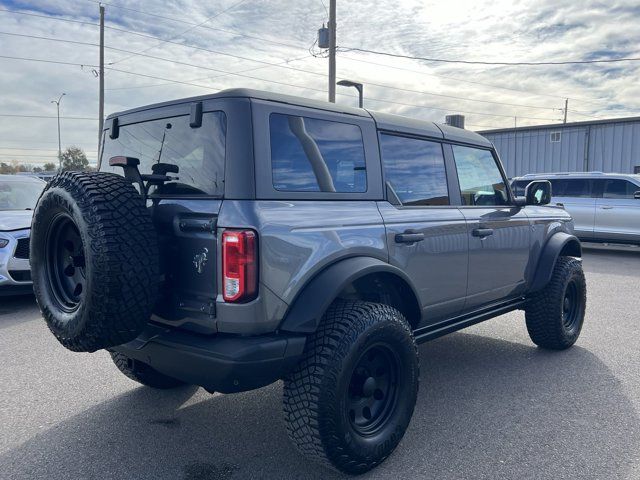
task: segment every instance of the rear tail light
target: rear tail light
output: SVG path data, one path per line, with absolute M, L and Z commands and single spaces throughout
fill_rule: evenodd
M 227 230 L 222 233 L 222 264 L 223 286 L 223 297 L 225 301 L 238 303 L 252 300 L 257 295 L 257 241 L 255 232 L 248 230 Z

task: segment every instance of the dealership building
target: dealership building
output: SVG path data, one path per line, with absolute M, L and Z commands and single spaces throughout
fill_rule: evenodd
M 504 164 L 509 177 L 521 176 L 530 173 L 571 172 L 593 171 L 621 173 L 640 173 L 640 117 L 624 118 L 546 125 L 480 131 L 478 132 L 493 142 Z

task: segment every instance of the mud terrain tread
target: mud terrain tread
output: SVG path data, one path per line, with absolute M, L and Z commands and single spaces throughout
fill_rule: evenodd
M 283 409 L 288 435 L 302 454 L 330 468 L 349 473 L 361 473 L 369 470 L 384 461 L 393 450 L 401 438 L 404 432 L 391 442 L 393 446 L 383 456 L 365 461 L 354 461 L 342 447 L 342 439 L 330 433 L 336 431 L 327 420 L 331 420 L 332 412 L 326 413 L 327 399 L 335 398 L 335 389 L 322 389 L 324 385 L 336 385 L 341 361 L 362 332 L 382 319 L 397 323 L 406 333 L 407 338 L 411 341 L 417 358 L 418 354 L 411 328 L 400 312 L 390 306 L 368 302 L 354 301 L 336 301 L 326 312 L 317 331 L 308 338 L 302 358 L 296 369 L 285 379 L 283 394 Z M 319 421 L 322 413 L 325 422 Z
M 43 221 L 48 209 L 58 206 L 73 208 L 64 195 L 56 194 L 56 190 L 61 189 L 68 193 L 80 212 L 79 229 L 84 242 L 87 270 L 91 287 L 78 311 L 79 318 L 71 322 L 61 321 L 54 307 L 41 300 L 40 291 L 44 288 L 43 279 L 36 276 L 34 280 L 34 288 L 45 319 L 52 332 L 64 346 L 71 350 L 89 352 L 125 343 L 135 338 L 148 321 L 157 297 L 159 274 L 159 259 L 157 235 L 149 213 L 141 197 L 131 184 L 119 175 L 103 172 L 65 172 L 55 176 L 45 189 L 34 214 L 32 242 L 33 262 L 36 266 L 43 260 L 41 250 L 44 240 L 34 246 L 34 240 L 46 236 L 46 232 L 37 233 L 39 223 Z
M 544 289 L 536 293 L 529 299 L 525 308 L 526 325 L 531 340 L 537 345 L 545 349 L 558 350 L 566 349 L 572 346 L 579 336 L 582 322 L 576 332 L 569 334 L 564 327 L 562 320 L 562 303 L 566 286 L 572 276 L 577 276 L 580 283 L 583 287 L 581 291 L 582 303 L 586 306 L 586 283 L 581 261 L 573 257 L 560 257 L 557 261 L 551 279 Z

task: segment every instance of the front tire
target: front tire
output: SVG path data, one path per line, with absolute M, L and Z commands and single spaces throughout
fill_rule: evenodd
M 324 316 L 318 329 L 308 340 L 302 360 L 284 382 L 284 414 L 289 436 L 299 450 L 307 457 L 346 473 L 355 474 L 366 472 L 384 461 L 394 450 L 404 435 L 412 416 L 417 396 L 419 377 L 419 358 L 411 328 L 400 312 L 390 306 L 367 302 L 348 302 L 338 301 L 331 306 Z
M 569 348 L 577 341 L 582 329 L 586 306 L 586 283 L 581 261 L 572 257 L 561 257 L 557 260 L 551 279 L 545 288 L 532 296 L 529 300 L 525 309 L 527 330 L 532 341 L 541 348 L 553 350 L 563 350 Z
M 127 377 L 143 385 L 157 389 L 170 389 L 185 385 L 185 383 L 181 381 L 165 375 L 159 372 L 148 365 L 116 352 L 109 352 L 114 363 L 119 370 Z

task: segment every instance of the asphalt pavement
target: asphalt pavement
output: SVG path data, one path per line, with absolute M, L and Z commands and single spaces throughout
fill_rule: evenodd
M 588 285 L 588 306 L 584 330 L 576 346 L 564 352 L 545 352 L 533 346 L 527 335 L 523 312 L 514 312 L 421 346 L 421 386 L 413 421 L 397 451 L 380 467 L 360 478 L 411 479 L 640 479 L 640 248 L 586 249 L 584 261 Z M 0 298 L 0 479 L 177 479 L 194 480 L 258 478 L 313 479 L 342 477 L 301 457 L 287 440 L 281 412 L 281 383 L 243 394 L 213 395 L 192 386 L 163 392 L 144 388 L 121 375 L 104 351 L 88 355 L 65 350 L 47 330 L 32 297 Z

